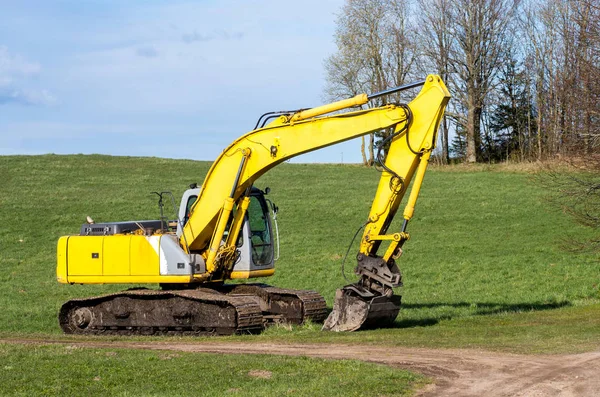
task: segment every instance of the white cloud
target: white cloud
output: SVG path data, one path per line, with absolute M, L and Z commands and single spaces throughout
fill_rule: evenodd
M 244 38 L 244 33 L 240 31 L 230 32 L 223 30 L 216 31 L 208 34 L 201 34 L 194 30 L 192 33 L 187 33 L 182 35 L 182 39 L 186 44 L 190 44 L 194 42 L 204 42 L 214 40 L 238 40 Z
M 6 46 L 0 46 L 0 105 L 13 103 L 22 105 L 45 106 L 54 104 L 57 102 L 55 97 L 51 93 L 44 89 L 31 87 L 30 82 L 37 79 L 41 69 L 39 64 L 30 62 L 19 55 L 11 54 Z
M 136 54 L 139 56 L 147 58 L 154 58 L 158 56 L 158 51 L 152 46 L 144 46 L 146 47 L 141 47 L 136 50 Z
M 0 46 L 0 82 L 4 80 L 9 79 L 12 77 L 27 77 L 36 75 L 40 72 L 40 68 L 39 64 L 26 61 L 25 59 L 18 55 L 10 54 L 6 46 Z
M 24 105 L 43 106 L 53 105 L 57 102 L 56 98 L 47 91 L 43 89 L 39 90 L 34 90 L 23 88 L 19 88 L 10 83 L 3 85 L 0 81 L 0 105 L 12 103 Z

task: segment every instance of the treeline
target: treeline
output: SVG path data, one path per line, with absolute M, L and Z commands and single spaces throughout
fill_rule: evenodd
M 600 2 L 596 0 L 347 0 L 338 15 L 336 35 L 337 51 L 325 61 L 327 83 L 326 94 L 332 101 L 365 92 L 370 93 L 422 79 L 428 72 L 442 75 L 453 96 L 440 129 L 439 158 L 444 164 L 457 159 L 468 162 L 527 161 L 543 160 L 563 156 L 583 155 L 600 150 Z M 376 143 L 390 132 L 382 131 L 363 139 L 362 152 L 364 164 L 373 164 Z

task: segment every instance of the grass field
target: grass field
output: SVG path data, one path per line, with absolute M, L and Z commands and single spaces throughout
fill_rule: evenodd
M 589 236 L 591 232 L 575 224 L 558 210 L 547 206 L 543 199 L 544 193 L 532 183 L 526 173 L 471 171 L 456 169 L 452 172 L 433 169 L 427 174 L 415 217 L 408 227 L 413 238 L 405 246 L 405 253 L 400 260 L 405 285 L 402 289 L 404 307 L 397 321 L 400 327 L 427 326 L 452 319 L 537 311 L 599 302 L 600 269 L 596 255 L 569 253 L 563 246 L 567 236 Z M 0 191 L 0 240 L 3 289 L 0 293 L 0 332 L 60 334 L 55 315 L 62 302 L 70 298 L 117 290 L 123 286 L 63 286 L 55 281 L 55 247 L 58 236 L 77 233 L 86 216 L 102 221 L 158 218 L 158 207 L 151 191 L 170 190 L 178 197 L 190 182 L 200 182 L 210 165 L 204 162 L 99 156 L 0 156 L 2 187 Z M 281 255 L 276 274 L 268 282 L 285 287 L 314 289 L 322 293 L 331 305 L 335 289 L 345 283 L 340 271 L 341 260 L 356 229 L 363 223 L 372 200 L 379 175 L 375 170 L 349 165 L 316 165 L 284 164 L 262 177 L 256 185 L 272 187 L 270 198 L 280 206 Z M 347 268 L 352 268 L 353 247 Z
M 89 395 L 134 396 L 191 395 L 214 396 L 315 396 L 319 395 L 340 396 L 382 395 L 389 396 L 407 396 L 413 388 L 424 383 L 424 377 L 384 366 L 347 360 L 331 361 L 298 357 L 219 355 L 161 352 L 118 349 L 82 349 L 75 346 L 29 346 L 0 344 L 0 382 L 2 395 L 81 396 L 84 390 Z
M 589 237 L 594 232 L 581 227 L 544 201 L 545 192 L 531 181 L 530 174 L 485 167 L 476 170 L 460 167 L 430 170 L 426 176 L 416 213 L 408 229 L 412 236 L 399 263 L 404 275 L 403 307 L 394 328 L 349 334 L 324 333 L 316 326 L 271 329 L 259 336 L 239 336 L 228 339 L 391 344 L 413 346 L 476 347 L 519 352 L 576 352 L 600 347 L 600 270 L 597 255 L 569 252 L 564 245 L 569 237 Z M 0 156 L 0 264 L 1 268 L 0 313 L 0 336 L 60 336 L 56 315 L 61 304 L 68 299 L 119 290 L 123 286 L 63 286 L 55 281 L 55 244 L 60 235 L 76 234 L 88 214 L 98 222 L 158 218 L 158 206 L 150 191 L 171 190 L 177 198 L 191 181 L 200 183 L 210 164 L 194 161 L 98 156 Z M 272 188 L 270 197 L 280 208 L 281 257 L 275 276 L 265 281 L 281 287 L 319 290 L 331 305 L 335 289 L 345 284 L 340 271 L 341 260 L 356 229 L 365 221 L 379 176 L 378 171 L 350 165 L 284 164 L 262 177 L 256 186 Z M 351 269 L 356 248 L 352 248 L 346 268 Z

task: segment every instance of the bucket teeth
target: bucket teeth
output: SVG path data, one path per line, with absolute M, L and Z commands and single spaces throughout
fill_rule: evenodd
M 348 285 L 336 291 L 336 295 L 333 309 L 324 324 L 322 329 L 337 332 L 349 332 L 361 329 L 386 327 L 391 325 L 399 313 L 401 300 L 401 296 L 395 295 L 388 296 L 382 295 L 377 295 L 356 285 Z

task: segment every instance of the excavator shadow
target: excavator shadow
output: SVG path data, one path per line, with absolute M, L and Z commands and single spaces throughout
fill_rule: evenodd
M 488 303 L 471 303 L 467 302 L 447 303 L 428 303 L 402 304 L 402 310 L 422 309 L 432 309 L 446 307 L 459 309 L 464 308 L 470 308 L 474 309 L 473 315 L 478 316 L 492 315 L 502 313 L 514 313 L 540 311 L 557 309 L 572 306 L 572 303 L 568 301 L 559 301 L 561 302 L 543 303 L 519 303 L 511 304 L 487 302 Z M 438 317 L 422 318 L 415 319 L 407 318 L 402 319 L 402 312 L 398 319 L 388 328 L 404 328 L 423 327 L 436 325 L 442 320 L 448 320 L 457 317 L 450 314 L 445 314 Z

